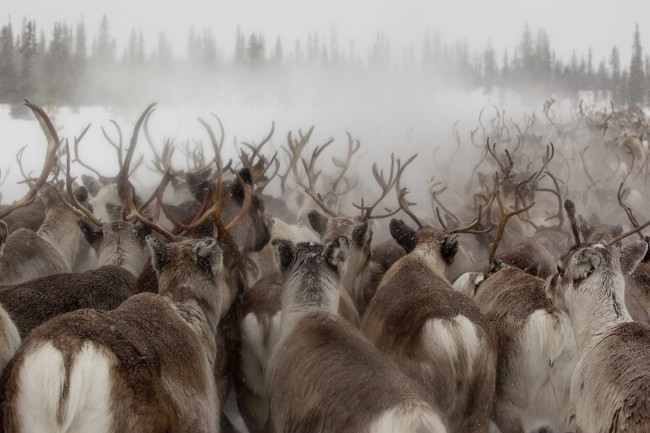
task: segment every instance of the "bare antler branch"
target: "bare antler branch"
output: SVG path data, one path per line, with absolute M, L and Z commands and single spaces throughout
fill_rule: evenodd
M 60 144 L 59 138 L 53 125 L 49 118 L 42 108 L 25 100 L 25 105 L 31 109 L 38 121 L 47 139 L 47 149 L 44 164 L 40 176 L 34 183 L 26 194 L 20 199 L 16 201 L 0 212 L 0 218 L 4 218 L 16 209 L 26 206 L 32 203 L 39 189 L 47 180 L 54 165 Z

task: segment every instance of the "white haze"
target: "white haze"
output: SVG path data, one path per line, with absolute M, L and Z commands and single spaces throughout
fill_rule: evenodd
M 558 96 L 539 92 L 523 100 L 515 95 L 478 91 L 464 92 L 418 73 L 389 72 L 333 75 L 325 71 L 297 70 L 280 74 L 266 71 L 256 74 L 205 76 L 184 73 L 182 68 L 170 74 L 175 81 L 150 77 L 145 85 L 134 88 L 129 76 L 120 77 L 120 87 L 130 96 L 131 108 L 83 107 L 78 110 L 46 107 L 63 137 L 73 138 L 89 123 L 94 124 L 81 146 L 82 158 L 105 175 L 117 174 L 117 159 L 102 136 L 100 126 L 113 133 L 109 120 L 113 119 L 121 125 L 127 142 L 136 118 L 149 102 L 161 103 L 152 119 L 152 132 L 160 146 L 163 138 L 174 138 L 179 142 L 198 138 L 207 144 L 207 137 L 195 118 L 215 113 L 222 119 L 226 129 L 226 158 L 235 155 L 235 142 L 261 140 L 275 120 L 274 146 L 285 145 L 287 132 L 316 126 L 311 148 L 333 136 L 336 140 L 327 157 L 344 151 L 347 131 L 362 142 L 362 161 L 355 174 L 368 181 L 372 162 L 387 168 L 392 152 L 404 160 L 416 152 L 419 156 L 407 179 L 416 199 L 426 203 L 424 180 L 445 175 L 434 162 L 434 147 L 441 147 L 437 161 L 456 147 L 452 127 L 456 123 L 463 145 L 469 146 L 469 132 L 476 127 L 479 110 L 494 104 L 506 111 L 508 119 L 521 120 L 525 112 L 540 112 L 544 99 Z M 49 33 L 55 20 L 73 24 L 84 17 L 89 44 L 102 16 L 106 12 L 121 55 L 132 28 L 142 28 L 149 50 L 161 30 L 174 42 L 176 56 L 183 52 L 191 25 L 198 30 L 210 25 L 225 59 L 230 59 L 237 25 L 247 34 L 254 31 L 265 34 L 268 55 L 277 36 L 283 37 L 287 51 L 292 49 L 294 40 L 317 30 L 326 39 L 333 25 L 339 33 L 339 43 L 343 51 L 352 37 L 362 56 L 378 30 L 385 30 L 393 56 L 401 56 L 403 46 L 414 45 L 417 57 L 425 30 L 439 31 L 446 42 L 466 37 L 471 50 L 482 50 L 490 38 L 498 53 L 505 47 L 515 47 L 526 21 L 533 30 L 540 27 L 547 29 L 553 49 L 566 58 L 574 48 L 581 55 L 592 45 L 595 62 L 607 55 L 613 44 L 620 46 L 622 63 L 627 64 L 635 20 L 650 13 L 650 2 L 627 0 L 596 5 L 586 0 L 533 2 L 506 0 L 497 2 L 376 1 L 327 1 L 222 2 L 199 0 L 158 3 L 118 0 L 108 3 L 61 0 L 54 2 L 27 0 L 16 2 L 0 1 L 2 11 L 11 16 L 16 34 L 24 17 L 35 20 L 39 29 Z M 5 204 L 25 192 L 13 156 L 20 147 L 28 145 L 23 159 L 27 169 L 36 172 L 42 164 L 45 142 L 36 120 L 11 120 L 6 106 L 0 106 L 0 118 L 4 157 L 0 162 L 3 173 L 11 165 L 10 177 L 2 188 Z M 144 187 L 156 182 L 155 175 L 143 166 L 134 177 Z M 471 155 L 454 169 L 459 181 L 475 165 Z M 557 101 L 556 110 L 567 116 L 573 107 L 568 101 Z M 650 36 L 640 22 L 644 42 Z M 139 153 L 147 150 L 141 137 Z M 178 151 L 176 163 L 184 162 Z

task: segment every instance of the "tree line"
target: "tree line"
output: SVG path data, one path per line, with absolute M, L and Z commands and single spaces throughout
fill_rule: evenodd
M 613 46 L 609 57 L 595 61 L 591 50 L 579 55 L 574 51 L 568 62 L 556 54 L 544 29 L 533 31 L 526 24 L 517 46 L 498 55 L 490 41 L 483 50 L 470 50 L 466 41 L 445 42 L 439 33 L 426 32 L 420 48 L 411 45 L 396 54 L 387 35 L 379 30 L 369 47 L 358 48 L 351 39 L 347 48 L 342 49 L 337 29 L 333 26 L 327 38 L 314 32 L 286 47 L 280 37 L 268 44 L 265 36 L 257 32 L 245 33 L 237 26 L 233 54 L 226 57 L 212 29 L 190 30 L 186 50 L 182 55 L 175 54 L 165 34 L 161 33 L 153 47 L 148 49 L 141 31 L 133 30 L 125 47 L 119 52 L 115 38 L 111 33 L 108 17 L 104 16 L 90 44 L 83 21 L 73 25 L 57 21 L 48 35 L 31 20 L 24 19 L 20 31 L 14 31 L 10 22 L 0 28 L 0 103 L 13 104 L 17 115 L 23 99 L 34 99 L 51 106 L 102 104 L 122 104 L 129 92 L 152 78 L 182 73 L 189 78 L 201 73 L 201 79 L 217 80 L 225 74 L 246 73 L 249 77 L 307 69 L 322 72 L 342 71 L 358 75 L 382 73 L 418 74 L 424 79 L 471 89 L 528 91 L 532 88 L 544 93 L 577 98 L 582 91 L 592 91 L 596 98 L 610 99 L 619 105 L 645 105 L 649 103 L 650 57 L 643 52 L 638 24 L 632 35 L 632 55 L 627 65 L 621 60 L 617 46 Z

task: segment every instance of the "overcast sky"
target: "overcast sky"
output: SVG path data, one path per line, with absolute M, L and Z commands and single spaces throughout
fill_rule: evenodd
M 297 36 L 304 40 L 309 32 L 318 31 L 322 37 L 328 38 L 333 24 L 338 29 L 341 49 L 347 49 L 352 37 L 360 49 L 372 40 L 378 30 L 384 30 L 391 41 L 394 53 L 400 53 L 405 45 L 412 43 L 419 49 L 425 30 L 439 31 L 447 42 L 466 37 L 471 49 L 483 49 L 489 38 L 500 55 L 505 47 L 513 47 L 521 34 L 525 22 L 534 30 L 541 26 L 548 31 L 552 46 L 566 61 L 574 48 L 580 55 L 592 47 L 596 64 L 603 56 L 608 56 L 613 44 L 619 45 L 623 64 L 628 63 L 634 25 L 639 21 L 644 48 L 650 47 L 650 26 L 645 19 L 650 15 L 650 0 L 546 0 L 533 2 L 526 0 L 301 0 L 239 0 L 231 1 L 199 0 L 150 1 L 130 0 L 93 1 L 87 0 L 0 0 L 0 9 L 18 28 L 24 16 L 35 19 L 39 27 L 49 33 L 55 21 L 63 20 L 76 24 L 83 16 L 89 36 L 95 32 L 104 13 L 108 16 L 112 32 L 122 48 L 133 27 L 142 28 L 149 49 L 155 43 L 159 31 L 164 31 L 174 42 L 176 54 L 184 49 L 190 27 L 201 28 L 211 26 L 227 56 L 232 51 L 235 29 L 239 25 L 245 33 L 255 31 L 264 33 L 268 46 L 272 47 L 277 36 L 281 36 L 285 46 L 292 47 Z

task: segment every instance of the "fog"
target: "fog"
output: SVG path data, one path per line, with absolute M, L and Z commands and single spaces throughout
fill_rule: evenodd
M 102 16 L 107 16 L 111 38 L 115 38 L 114 61 L 110 67 L 91 67 L 85 80 L 71 79 L 84 92 L 73 108 L 59 102 L 46 90 L 37 88 L 32 101 L 45 107 L 63 137 L 71 139 L 89 123 L 93 125 L 81 145 L 82 158 L 105 175 L 116 175 L 118 167 L 114 153 L 100 132 L 102 126 L 112 133 L 111 120 L 118 122 L 127 141 L 136 118 L 149 102 L 159 103 L 151 122 L 152 134 L 160 147 L 164 139 L 174 139 L 178 143 L 208 139 L 195 117 L 210 119 L 212 112 L 222 120 L 226 131 L 225 159 L 235 157 L 242 142 L 259 142 L 274 121 L 276 130 L 270 145 L 275 149 L 286 144 L 286 133 L 315 126 L 311 149 L 333 137 L 335 141 L 322 161 L 345 152 L 347 131 L 362 142 L 355 175 L 370 180 L 370 166 L 388 167 L 391 153 L 403 159 L 419 154 L 407 177 L 415 201 L 422 203 L 421 212 L 430 213 L 424 182 L 434 177 L 461 183 L 467 177 L 483 152 L 470 147 L 470 133 L 479 126 L 478 117 L 482 109 L 491 119 L 497 111 L 509 122 L 522 124 L 534 113 L 541 120 L 544 101 L 554 98 L 553 112 L 558 122 L 576 120 L 580 99 L 606 106 L 613 94 L 582 91 L 580 82 L 568 94 L 549 83 L 521 81 L 515 89 L 481 84 L 452 70 L 426 69 L 422 55 L 426 38 L 440 37 L 446 50 L 465 50 L 467 59 L 483 71 L 481 58 L 489 40 L 499 66 L 506 51 L 514 59 L 526 24 L 534 37 L 541 30 L 547 32 L 555 61 L 566 66 L 572 53 L 583 59 L 591 47 L 594 67 L 608 57 L 613 45 L 619 47 L 622 68 L 628 68 L 635 19 L 650 11 L 648 3 L 628 0 L 614 4 L 599 5 L 597 12 L 588 1 L 535 3 L 510 0 L 495 5 L 484 2 L 427 2 L 419 0 L 404 2 L 300 2 L 294 1 L 221 3 L 193 0 L 152 6 L 118 0 L 107 9 L 68 0 L 46 5 L 34 0 L 26 0 L 3 7 L 14 27 L 14 34 L 19 34 L 24 19 L 35 20 L 40 37 L 49 40 L 53 24 L 61 20 L 73 26 L 83 20 L 86 26 L 87 48 L 90 59 Z M 12 106 L 0 105 L 0 128 L 5 136 L 5 155 L 12 155 L 27 144 L 23 161 L 27 171 L 38 172 L 46 144 L 37 124 L 30 115 L 20 120 L 11 119 Z M 264 65 L 233 64 L 238 27 L 249 45 L 252 32 L 262 36 L 265 46 Z M 217 57 L 213 65 L 198 64 L 188 57 L 188 37 L 191 28 L 198 36 L 209 30 L 215 41 Z M 337 67 L 333 62 L 297 60 L 295 40 L 302 42 L 302 51 L 315 36 L 328 54 L 335 45 L 343 62 Z M 3 173 L 11 166 L 10 175 L 2 189 L 5 203 L 26 191 L 12 157 L 1 162 Z M 133 29 L 142 33 L 145 62 L 140 66 L 129 59 L 129 45 Z M 156 62 L 156 42 L 162 32 L 173 48 L 169 62 Z M 144 165 L 133 177 L 139 187 L 152 187 L 158 176 Z M 461 162 L 451 167 L 444 163 L 457 148 L 456 132 L 462 147 Z M 281 67 L 272 62 L 276 40 L 283 41 L 284 55 Z M 178 151 L 174 162 L 181 168 L 185 159 Z M 641 28 L 642 46 L 650 33 Z M 141 139 L 138 152 L 149 152 Z M 553 139 L 550 133 L 538 153 Z M 539 124 L 544 130 L 551 126 L 545 121 Z M 84 171 L 73 167 L 74 175 Z

